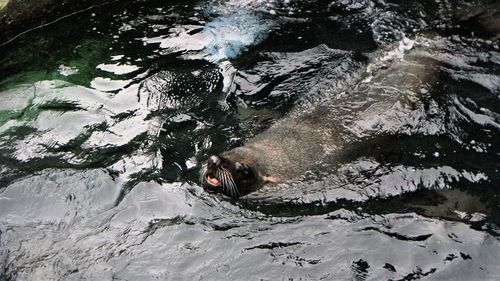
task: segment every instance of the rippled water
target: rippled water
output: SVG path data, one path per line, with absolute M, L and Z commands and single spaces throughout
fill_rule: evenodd
M 477 4 L 458 1 L 313 1 L 229 0 L 225 1 L 142 1 L 107 4 L 79 13 L 0 45 L 0 279 L 13 280 L 251 280 L 499 280 L 500 276 L 499 132 L 500 128 L 500 42 L 481 33 L 478 26 L 458 25 L 454 14 Z M 312 115 L 335 132 L 335 141 L 322 144 L 323 153 L 287 184 L 269 186 L 236 201 L 219 194 L 206 193 L 199 185 L 198 172 L 207 157 L 240 145 L 287 122 L 304 119 Z

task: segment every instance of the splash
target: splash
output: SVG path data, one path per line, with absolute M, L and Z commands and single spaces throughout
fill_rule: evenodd
M 249 10 L 237 8 L 229 9 L 230 6 L 219 7 L 213 9 L 222 13 L 208 22 L 204 26 L 194 25 L 188 25 L 176 26 L 170 29 L 167 35 L 151 38 L 143 38 L 144 44 L 155 44 L 159 43 L 162 50 L 162 54 L 181 53 L 183 58 L 189 60 L 203 59 L 218 65 L 223 76 L 223 92 L 228 94 L 232 89 L 233 81 L 236 70 L 232 65 L 230 61 L 236 58 L 250 48 L 262 42 L 276 25 L 276 22 L 260 13 L 255 10 Z

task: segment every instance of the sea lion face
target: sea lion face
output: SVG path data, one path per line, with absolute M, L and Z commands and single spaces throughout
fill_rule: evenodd
M 225 157 L 213 155 L 209 157 L 207 164 L 201 171 L 201 182 L 206 189 L 213 191 L 219 191 L 230 197 L 235 198 L 257 188 L 257 186 L 261 184 L 260 175 L 254 168 L 247 164 L 240 162 L 231 160 Z

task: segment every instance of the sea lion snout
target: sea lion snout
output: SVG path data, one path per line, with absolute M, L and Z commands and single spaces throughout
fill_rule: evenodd
M 219 156 L 213 155 L 211 156 L 210 156 L 207 162 L 207 165 L 209 169 L 217 169 L 217 167 L 219 167 L 222 162 Z
M 213 155 L 208 158 L 207 163 L 204 169 L 202 169 L 201 176 L 201 181 L 205 187 L 209 189 L 214 191 L 221 190 L 227 195 L 233 198 L 236 198 L 240 196 L 240 193 L 237 185 L 234 180 L 232 172 L 234 164 L 227 159 L 220 156 Z
M 220 173 L 219 169 L 220 169 L 222 163 L 222 159 L 218 156 L 214 155 L 211 155 L 207 161 L 207 163 L 205 175 L 203 175 L 205 181 L 212 186 L 219 186 L 221 183 L 219 177 L 220 179 Z

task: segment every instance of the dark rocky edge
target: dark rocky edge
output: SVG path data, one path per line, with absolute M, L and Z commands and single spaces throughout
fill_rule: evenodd
M 39 0 L 35 1 L 19 0 L 0 0 L 0 40 L 5 41 L 19 33 L 41 25 L 49 23 L 65 15 L 76 12 L 80 10 L 86 9 L 95 5 L 101 5 L 107 2 L 105 1 L 91 0 Z

